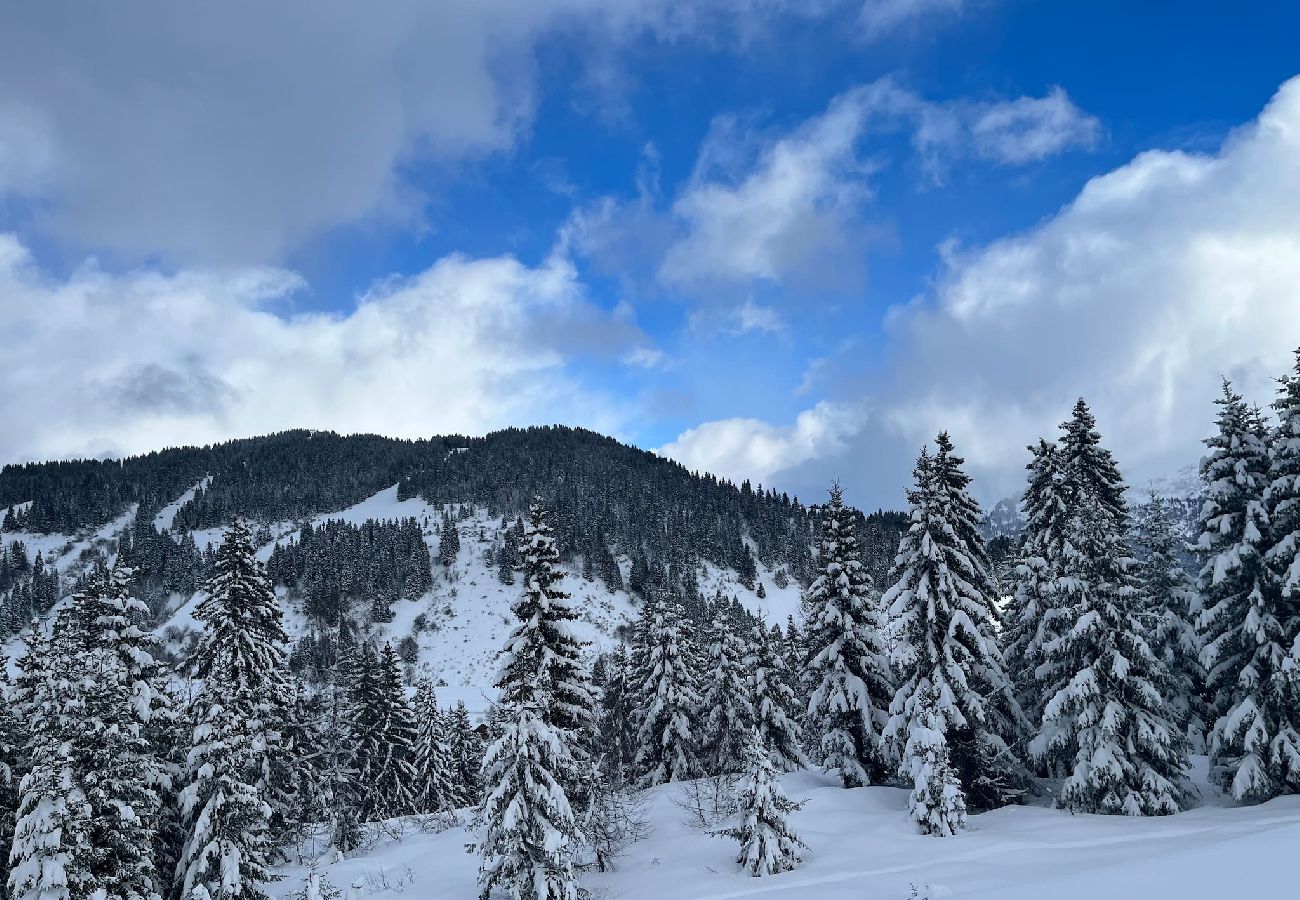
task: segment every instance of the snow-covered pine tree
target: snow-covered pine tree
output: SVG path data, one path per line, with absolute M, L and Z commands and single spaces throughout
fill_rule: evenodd
M 195 726 L 180 799 L 186 818 L 187 834 L 177 875 L 177 894 L 188 899 L 197 887 L 214 900 L 266 900 L 262 885 L 277 878 L 270 866 L 275 850 L 268 839 L 277 777 L 275 758 L 285 701 L 292 695 L 287 680 L 285 643 L 280 606 L 255 554 L 249 528 L 237 518 L 224 535 L 195 617 L 204 626 L 191 659 L 191 673 L 200 682 L 193 710 Z
M 1267 582 L 1280 631 L 1280 648 L 1288 651 L 1288 657 L 1280 662 L 1274 661 L 1278 671 L 1270 690 L 1276 719 L 1271 728 L 1274 735 L 1270 748 L 1271 768 L 1269 775 L 1275 791 L 1290 793 L 1300 792 L 1300 352 L 1298 348 L 1293 370 L 1280 379 L 1278 395 L 1273 402 L 1278 424 L 1269 434 L 1270 467 L 1264 501 L 1269 527 L 1269 545 L 1265 555 Z
M 436 692 L 432 682 L 425 678 L 418 681 L 414 701 L 414 711 L 416 726 L 416 743 L 413 763 L 416 777 L 412 791 L 416 810 L 422 813 L 442 812 L 455 808 L 451 753 L 444 716 L 437 704 Z
M 930 684 L 913 700 L 914 713 L 910 721 L 901 755 L 905 762 L 905 774 L 913 781 L 913 789 L 909 797 L 909 812 L 920 833 L 940 836 L 953 836 L 966 827 L 966 803 L 962 785 L 950 762 L 949 743 L 946 734 L 949 724 L 937 686 Z
M 923 780 L 940 776 L 960 779 L 963 812 L 967 805 L 983 809 L 1004 805 L 1018 797 L 1024 776 L 1009 747 L 1019 740 L 1023 723 L 997 644 L 998 622 L 995 594 L 983 542 L 978 532 L 979 507 L 966 491 L 969 481 L 946 433 L 939 434 L 934 458 L 923 449 L 915 469 L 915 486 L 908 493 L 912 523 L 901 540 L 895 568 L 896 581 L 881 601 L 888 606 L 894 641 L 891 659 L 898 684 L 885 733 L 885 743 L 902 776 L 914 779 L 916 798 L 943 796 L 947 788 L 924 785 Z M 935 809 L 927 801 L 914 806 L 919 825 L 929 833 L 948 834 L 961 825 L 956 817 L 937 823 Z
M 800 807 L 784 794 L 761 734 L 754 730 L 749 735 L 745 757 L 746 776 L 738 798 L 739 821 L 736 827 L 715 833 L 738 840 L 741 849 L 735 861 L 752 876 L 759 877 L 793 870 L 801 861 L 801 851 L 807 847 L 788 825 L 788 815 Z
M 9 850 L 12 846 L 19 802 L 18 788 L 25 771 L 24 749 L 28 741 L 24 720 L 19 719 L 16 694 L 9 675 L 7 665 L 0 668 L 0 898 L 8 900 Z
M 522 592 L 513 609 L 519 622 L 507 643 L 507 652 L 501 677 L 503 683 L 516 677 L 515 669 L 524 672 L 540 671 L 547 682 L 543 687 L 551 703 L 543 712 L 548 725 L 574 736 L 592 727 L 595 695 L 588 666 L 583 656 L 585 643 L 577 637 L 572 624 L 579 618 L 569 595 L 561 589 L 560 559 L 553 532 L 551 512 L 538 497 L 530 504 L 529 519 L 521 546 Z M 511 702 L 503 694 L 502 703 Z
M 770 764 L 778 771 L 790 771 L 810 764 L 801 748 L 801 730 L 797 716 L 801 707 L 792 684 L 792 676 L 786 669 L 778 630 L 769 631 L 760 620 L 755 626 L 742 664 L 749 677 L 748 691 L 752 705 L 753 727 L 758 731 Z
M 642 711 L 637 736 L 638 746 L 635 765 L 644 787 L 698 777 L 701 771 L 694 721 L 700 702 L 695 674 L 690 663 L 693 653 L 690 629 L 676 596 L 646 597 L 641 614 L 639 643 L 635 668 L 637 683 L 637 706 Z
M 448 735 L 452 757 L 454 802 L 457 807 L 476 806 L 480 803 L 482 796 L 481 770 L 484 753 L 483 741 L 471 722 L 468 710 L 463 701 L 459 701 L 448 713 Z
M 55 623 L 52 651 L 57 667 L 68 674 L 58 687 L 69 714 L 62 738 L 70 754 L 74 778 L 85 796 L 93 854 L 88 858 L 90 883 L 110 897 L 140 900 L 161 894 L 164 888 L 155 866 L 154 853 L 161 803 L 159 792 L 168 780 L 148 727 L 164 702 L 161 668 L 154 657 L 158 646 L 153 634 L 140 626 L 148 609 L 130 593 L 131 571 L 116 565 L 112 571 L 98 571 L 61 611 Z
M 1161 688 L 1171 719 L 1182 729 L 1192 747 L 1201 753 L 1205 747 L 1206 715 L 1203 701 L 1204 670 L 1200 663 L 1201 642 L 1195 625 L 1201 611 L 1201 600 L 1194 581 L 1177 557 L 1176 550 L 1179 542 L 1166 501 L 1158 494 L 1152 494 L 1144 509 L 1141 526 L 1137 533 L 1137 544 L 1143 556 L 1139 571 L 1144 607 L 1139 614 L 1150 636 L 1149 643 L 1164 668 L 1166 679 Z
M 1278 793 L 1294 768 L 1289 758 L 1290 715 L 1285 711 L 1286 693 L 1278 675 L 1289 648 L 1277 612 L 1277 596 L 1265 558 L 1270 530 L 1265 501 L 1270 469 L 1266 427 L 1258 410 L 1251 407 L 1224 381 L 1217 420 L 1218 433 L 1205 441 L 1210 451 L 1202 460 L 1201 473 L 1207 489 L 1197 550 L 1203 561 L 1199 583 L 1204 604 L 1198 625 L 1204 642 L 1201 654 L 1214 721 L 1209 738 L 1212 777 L 1239 800 L 1264 800 Z
M 841 488 L 835 483 L 820 517 L 820 554 L 816 563 L 820 571 L 803 600 L 807 615 L 805 680 L 811 692 L 807 712 L 813 731 L 820 736 L 819 761 L 827 770 L 838 773 L 846 787 L 881 783 L 888 771 L 880 738 L 894 688 L 888 660 L 883 617 L 863 563 L 852 509 L 844 505 Z
M 1015 681 L 1017 699 L 1029 722 L 1039 724 L 1046 699 L 1046 688 L 1038 673 L 1044 646 L 1056 637 L 1053 626 L 1048 625 L 1048 614 L 1056 602 L 1054 594 L 1055 580 L 1059 572 L 1066 517 L 1065 503 L 1062 491 L 1058 445 L 1040 439 L 1037 445 L 1030 445 L 1031 460 L 1027 466 L 1029 476 L 1023 502 L 1026 524 L 1014 572 L 1014 592 L 1007 618 L 1007 628 L 1004 641 L 1007 666 Z
M 597 726 L 601 751 L 602 765 L 608 781 L 616 788 L 620 788 L 631 779 L 635 760 L 637 731 L 633 706 L 632 686 L 630 679 L 632 662 L 627 644 L 622 642 L 605 657 Z
M 504 721 L 502 733 L 487 751 L 483 764 L 484 797 L 479 815 L 481 828 L 479 886 L 484 900 L 498 888 L 516 898 L 573 900 L 579 895 L 573 863 L 578 831 L 568 793 L 583 786 L 587 761 L 580 757 L 580 732 L 589 727 L 594 699 L 578 640 L 569 626 L 576 614 L 559 588 L 558 556 L 545 507 L 534 500 L 523 545 L 523 592 L 513 608 L 518 622 L 503 647 L 498 685 Z
M 91 840 L 91 812 L 84 793 L 77 783 L 72 749 L 68 741 L 70 712 L 60 687 L 70 673 L 60 671 L 63 662 L 52 652 L 52 643 L 41 622 L 33 621 L 31 630 L 24 638 L 24 653 L 19 662 L 19 676 L 15 693 L 15 704 L 27 726 L 29 740 L 26 749 L 28 769 L 20 784 L 13 845 L 9 853 L 9 896 L 16 900 L 69 900 L 88 896 L 97 886 L 91 872 L 94 850 Z
M 396 697 L 390 687 L 384 654 L 364 644 L 356 655 L 350 704 L 353 763 L 356 772 L 354 789 L 361 821 L 375 821 L 409 813 L 414 808 L 415 772 L 412 762 L 411 719 L 398 682 Z
M 1139 612 L 1143 605 L 1127 543 L 1128 521 L 1123 482 L 1111 454 L 1102 447 L 1092 414 L 1081 399 L 1063 428 L 1062 459 L 1069 523 L 1064 540 L 1061 576 L 1057 579 L 1059 636 L 1045 646 L 1043 666 L 1051 691 L 1040 730 L 1030 744 L 1030 752 L 1040 759 L 1058 761 L 1069 773 L 1061 789 L 1060 803 L 1073 810 L 1108 814 L 1153 815 L 1177 812 L 1186 799 L 1182 781 L 1186 763 L 1186 742 L 1180 729 L 1169 721 L 1160 691 L 1164 670 L 1145 638 Z
M 484 796 L 479 815 L 481 832 L 479 881 L 480 897 L 487 900 L 498 890 L 516 900 L 536 898 L 548 900 L 576 900 L 580 896 L 572 858 L 577 837 L 573 813 L 556 773 L 570 771 L 574 763 L 566 755 L 566 743 L 546 722 L 539 707 L 545 703 L 545 697 L 516 695 L 514 711 L 501 736 L 488 748 L 483 765 Z
M 755 725 L 755 717 L 747 671 L 744 665 L 746 648 L 739 631 L 739 625 L 725 610 L 718 608 L 707 632 L 707 667 L 703 679 L 705 686 L 699 711 L 703 722 L 700 745 L 700 755 L 705 774 L 722 775 L 737 773 L 744 764 L 746 749 Z

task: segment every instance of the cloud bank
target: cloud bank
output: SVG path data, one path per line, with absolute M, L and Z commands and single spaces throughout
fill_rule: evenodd
M 576 361 L 616 366 L 618 358 L 652 350 L 627 317 L 610 315 L 588 302 L 571 264 L 557 257 L 531 268 L 509 257 L 478 259 L 448 256 L 416 276 L 377 283 L 347 315 L 284 316 L 283 300 L 305 286 L 295 274 L 280 269 L 187 270 L 171 276 L 145 271 L 117 277 L 88 266 L 63 280 L 36 269 L 26 249 L 12 236 L 0 235 L 0 355 L 5 362 L 5 389 L 0 395 L 0 461 L 127 453 L 301 427 L 377 432 L 406 438 L 448 432 L 475 433 L 508 425 L 570 421 L 617 433 L 628 424 L 628 410 L 576 378 L 570 366 Z
M 1273 378 L 1288 370 L 1300 336 L 1300 98 L 1300 78 L 1285 83 L 1255 121 L 1237 130 L 1213 155 L 1154 149 L 1089 182 L 1071 203 L 1036 228 L 982 247 L 943 247 L 943 269 L 931 296 L 890 313 L 892 371 L 882 380 L 856 376 L 850 359 L 824 367 L 819 377 L 830 401 L 867 392 L 873 396 L 872 414 L 793 454 L 772 457 L 764 427 L 750 427 L 748 441 L 733 438 L 734 456 L 764 475 L 796 480 L 822 476 L 839 461 L 853 460 L 857 475 L 842 474 L 870 502 L 899 502 L 911 455 L 940 429 L 949 429 L 981 480 L 981 495 L 993 500 L 1020 490 L 1025 443 L 1052 432 L 1079 394 L 1093 402 L 1104 435 L 1132 480 L 1171 472 L 1200 456 L 1199 441 L 1212 429 L 1213 401 L 1221 375 L 1262 404 L 1273 399 Z M 692 435 L 725 429 L 723 423 L 707 423 L 665 448 L 687 465 L 708 466 L 709 452 Z

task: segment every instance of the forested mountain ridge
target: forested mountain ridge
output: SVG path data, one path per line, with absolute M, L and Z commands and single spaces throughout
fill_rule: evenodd
M 394 602 L 455 591 L 453 563 L 474 582 L 513 584 L 518 529 L 531 497 L 540 496 L 552 509 L 561 563 L 575 575 L 632 599 L 654 588 L 671 588 L 701 611 L 703 596 L 725 589 L 759 599 L 772 590 L 791 591 L 790 604 L 810 578 L 815 510 L 784 494 L 690 472 L 675 462 L 587 430 L 556 426 L 504 430 L 481 437 L 445 436 L 414 440 L 299 430 L 205 446 L 168 449 L 130 458 L 9 465 L 0 470 L 0 511 L 5 535 L 0 560 L 0 633 L 11 635 L 78 586 L 95 561 L 119 553 L 136 569 L 136 590 L 161 621 L 196 591 L 210 571 L 217 531 L 239 515 L 250 522 L 273 579 L 319 631 L 336 624 L 342 611 L 368 624 L 391 621 Z M 907 519 L 897 512 L 855 515 L 871 575 L 885 578 Z M 370 511 L 336 522 L 334 515 L 355 508 Z

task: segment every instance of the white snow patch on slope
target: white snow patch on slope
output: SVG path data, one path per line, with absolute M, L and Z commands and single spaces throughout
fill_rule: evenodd
M 175 500 L 165 506 L 154 516 L 154 527 L 159 531 L 168 531 L 172 529 L 175 517 L 181 507 L 193 499 L 195 495 L 200 488 L 206 489 L 212 480 L 212 476 L 207 476 L 184 492 Z

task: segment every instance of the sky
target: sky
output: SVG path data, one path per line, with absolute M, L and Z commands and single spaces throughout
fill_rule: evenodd
M 985 504 L 1019 492 L 1029 442 L 1051 434 L 1083 395 L 1126 474 L 1136 484 L 1197 462 L 1222 378 L 1265 406 L 1300 339 L 1300 8 L 1280 3 L 975 0 L 465 0 L 295 4 L 272 2 L 75 4 L 56 0 L 0 8 L 0 462 L 126 454 L 302 427 L 414 437 L 556 422 L 592 428 L 731 479 L 749 479 L 817 501 L 834 478 L 860 507 L 900 507 L 916 453 L 941 430 L 949 430 Z

